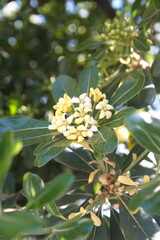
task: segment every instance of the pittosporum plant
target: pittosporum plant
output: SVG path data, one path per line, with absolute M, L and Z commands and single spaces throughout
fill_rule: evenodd
M 48 116 L 48 121 L 38 120 L 23 116 L 16 116 L 0 119 L 1 135 L 0 148 L 1 152 L 0 185 L 1 202 L 0 209 L 0 235 L 6 239 L 31 239 L 39 238 L 57 240 L 83 239 L 92 240 L 104 239 L 119 240 L 134 240 L 157 239 L 160 235 L 160 220 L 159 216 L 160 206 L 159 178 L 160 134 L 160 120 L 152 116 L 148 110 L 155 98 L 157 88 L 153 84 L 153 77 L 159 78 L 159 52 L 152 65 L 143 60 L 143 51 L 148 51 L 148 39 L 141 35 L 141 27 L 137 32 L 137 26 L 134 20 L 125 20 L 122 16 L 106 22 L 104 32 L 99 36 L 99 40 L 82 43 L 79 48 L 94 47 L 98 56 L 93 54 L 92 59 L 96 58 L 95 64 L 91 64 L 82 71 L 77 81 L 68 75 L 60 75 L 53 84 L 52 93 L 54 102 L 52 112 Z M 46 183 L 36 174 L 28 172 L 23 176 L 23 188 L 21 193 L 27 200 L 26 205 L 12 213 L 7 211 L 4 204 L 5 200 L 3 189 L 4 182 L 13 157 L 20 151 L 22 146 L 37 144 L 34 151 L 35 159 L 34 165 L 41 168 L 50 161 L 56 161 L 66 166 L 66 172 L 61 174 L 50 181 Z M 149 7 L 145 10 L 141 24 L 144 28 L 151 10 L 157 14 L 159 7 L 159 1 L 151 1 Z M 152 162 L 153 167 L 148 169 L 147 164 Z

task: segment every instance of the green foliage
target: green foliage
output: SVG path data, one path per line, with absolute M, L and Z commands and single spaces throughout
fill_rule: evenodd
M 106 126 L 100 127 L 98 132 L 94 134 L 94 136 L 90 139 L 93 146 L 93 148 L 97 153 L 101 153 L 100 154 L 113 152 L 117 145 L 117 140 L 118 142 L 116 135 L 114 131 Z
M 158 200 L 159 198 L 160 193 L 159 190 L 159 179 L 154 180 L 156 181 L 153 180 L 147 184 L 146 185 L 144 188 L 133 197 L 130 203 L 130 209 L 131 211 L 135 211 L 137 208 L 141 207 L 145 210 L 144 211 L 151 215 L 155 215 L 153 214 L 159 213 L 160 209 L 160 205 Z
M 1 221 L 0 228 L 0 235 L 4 237 L 6 238 L 4 239 L 13 239 L 18 234 L 23 234 L 24 232 L 29 233 L 36 234 L 37 230 L 41 231 L 40 223 L 43 221 L 30 214 L 26 213 L 5 213 L 4 215 L 0 216 L 0 223 Z M 9 225 L 9 230 L 8 228 Z
M 9 131 L 4 133 L 0 141 L 0 156 L 1 154 L 0 163 L 0 192 L 2 191 L 2 187 L 4 183 L 5 177 L 6 179 L 7 172 L 8 172 L 12 162 L 12 158 L 16 155 L 18 154 L 22 147 L 22 143 L 17 141 L 15 141 L 14 137 L 12 132 Z
M 51 201 L 51 200 L 55 200 L 59 198 L 68 190 L 74 179 L 72 174 L 70 173 L 64 173 L 62 174 L 46 184 L 45 187 L 45 188 L 40 189 L 38 192 L 33 198 L 29 199 L 29 201 L 26 207 L 26 209 L 33 209 L 38 208 Z M 29 182 L 29 178 L 28 181 L 23 182 L 26 189 Z M 32 181 L 34 185 L 34 180 L 32 180 Z
M 96 88 L 98 84 L 99 81 L 98 70 L 95 66 L 91 66 L 87 68 L 82 71 L 80 77 L 78 84 L 78 95 L 79 95 L 83 93 L 89 93 L 89 91 L 91 87 Z
M 56 80 L 56 81 L 53 85 L 52 94 L 55 101 L 55 102 L 59 102 L 58 101 L 61 96 L 62 98 L 65 92 L 66 93 L 71 97 L 75 96 L 77 94 L 75 94 L 77 89 L 77 85 L 75 80 L 72 78 L 66 75 L 60 75 Z
M 159 100 L 160 86 L 160 52 L 157 51 L 159 44 L 158 33 L 160 4 L 158 0 L 136 1 L 132 4 L 128 1 L 124 1 L 124 6 L 117 13 L 108 5 L 110 10 L 106 16 L 99 8 L 101 1 L 73 1 L 72 10 L 68 8 L 68 2 L 54 0 L 44 1 L 13 1 L 9 3 L 4 0 L 1 9 L 1 39 L 0 62 L 1 67 L 0 76 L 0 173 L 0 239 L 45 239 L 68 240 L 72 239 L 97 240 L 123 240 L 127 239 L 138 240 L 154 239 L 159 236 L 160 228 L 159 212 L 160 208 L 159 200 L 160 138 Z M 5 10 L 13 4 L 18 4 L 16 12 Z M 21 152 L 22 143 L 24 147 Z
M 132 115 L 128 115 L 130 116 L 126 117 L 125 124 L 139 144 L 151 151 L 156 153 L 159 154 L 160 154 L 160 149 L 159 145 L 160 139 L 160 120 L 152 117 L 149 113 L 144 112 L 140 112 Z
M 150 239 L 154 239 L 154 235 L 159 231 L 159 225 L 152 220 L 154 219 L 144 214 L 143 212 L 139 211 L 135 214 L 133 214 L 130 212 L 128 207 L 126 203 L 122 200 L 121 199 L 120 208 L 120 219 L 121 225 L 124 231 L 125 238 L 131 238 L 134 240 L 146 239 L 146 238 Z M 125 224 L 129 222 L 131 224 Z
M 137 70 L 137 71 L 130 74 L 124 82 L 117 90 L 112 97 L 110 101 L 111 104 L 115 107 L 119 106 L 119 105 L 124 103 L 129 100 L 137 94 L 142 88 L 144 84 L 144 76 L 142 71 L 141 70 Z
M 150 47 L 150 45 L 153 43 L 151 41 L 143 37 L 136 37 L 133 39 L 134 43 L 136 49 L 142 51 L 149 51 Z

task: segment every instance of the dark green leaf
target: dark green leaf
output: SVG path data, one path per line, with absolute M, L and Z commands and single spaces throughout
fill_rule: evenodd
M 92 229 L 93 225 L 91 220 L 89 219 L 84 218 L 77 221 L 73 220 L 70 220 L 55 226 L 53 226 L 53 231 L 57 232 L 57 234 L 56 235 L 61 238 L 61 237 L 66 240 L 85 240 L 88 236 Z
M 138 143 L 149 150 L 158 154 L 160 154 L 160 120 L 157 119 L 152 117 L 151 116 L 149 113 L 145 112 L 139 112 L 134 114 L 133 114 L 126 117 L 125 122 L 126 127 L 127 127 L 132 134 L 135 139 L 136 139 Z
M 89 91 L 91 87 L 96 88 L 98 84 L 99 80 L 98 70 L 97 67 L 92 65 L 93 66 L 90 66 L 86 68 L 81 72 L 80 77 L 78 84 L 78 95 L 82 94 L 83 93 L 89 93 Z
M 45 205 L 45 207 L 48 213 L 49 213 L 54 216 L 56 216 L 60 218 L 65 219 L 63 215 L 61 214 L 56 205 L 54 201 L 53 201 L 49 202 L 49 203 Z
M 23 145 L 19 142 L 16 142 L 14 138 L 13 134 L 10 130 L 9 132 L 4 133 L 1 139 L 0 140 L 0 192 L 1 192 L 4 181 L 6 177 L 8 171 L 10 167 L 12 162 L 12 158 L 21 150 L 22 146 Z
M 100 127 L 98 132 L 96 132 L 90 140 L 94 150 L 98 153 L 108 153 L 112 152 L 116 148 L 118 140 L 117 141 L 117 137 L 114 131 L 111 129 L 105 126 L 101 127 Z
M 79 44 L 77 50 L 80 51 L 91 48 L 96 47 L 101 45 L 106 41 L 102 41 L 88 40 L 84 40 L 83 42 Z
M 38 193 L 40 191 L 44 188 L 44 184 L 43 180 L 37 175 L 29 172 L 27 174 L 26 172 L 24 176 L 23 177 L 23 190 L 28 199 L 29 200 L 35 197 Z
M 149 51 L 150 47 L 150 46 L 152 43 L 150 40 L 143 37 L 134 37 L 133 39 L 134 45 L 137 50 L 145 51 Z
M 98 214 L 98 218 L 99 217 L 101 221 L 101 225 L 98 227 L 94 226 L 94 227 L 91 233 L 87 239 L 88 240 L 110 240 L 110 234 L 109 229 L 107 225 L 104 217 L 100 216 L 100 214 Z M 119 240 L 118 238 L 117 240 Z
M 113 209 L 111 209 L 110 227 L 110 230 L 111 240 L 116 240 L 114 239 L 121 240 L 125 240 L 124 236 L 122 232 L 122 230 L 120 224 L 119 215 L 117 211 Z
M 65 138 L 60 138 L 57 142 L 57 139 L 53 139 L 53 142 L 48 142 L 48 143 L 43 145 L 39 150 L 37 154 L 38 154 L 35 160 L 35 166 L 40 167 L 44 165 L 49 161 L 59 154 L 60 153 L 67 147 L 70 145 L 71 141 L 70 141 Z
M 79 200 L 82 200 L 91 198 L 94 195 L 92 194 L 84 191 L 82 190 L 78 189 L 76 190 L 71 193 L 69 193 L 67 194 L 57 201 L 57 204 L 60 205 L 64 205 L 74 203 Z
M 143 87 L 139 93 L 133 98 L 128 102 L 128 105 L 135 106 L 133 107 L 139 108 L 143 108 L 153 103 L 154 100 L 156 95 L 156 91 L 155 87 L 153 83 L 153 80 L 148 69 L 143 70 L 143 71 L 145 78 L 145 82 Z
M 153 77 L 153 81 L 156 89 L 156 93 L 159 94 L 160 92 L 160 77 Z
M 156 9 L 160 10 L 160 1 L 158 0 L 154 0 L 154 4 L 156 8 Z
M 30 214 L 18 213 L 7 213 L 1 216 L 0 217 L 0 235 L 4 237 L 3 239 L 13 239 L 17 234 L 22 233 L 29 233 L 31 234 L 36 232 L 40 226 L 40 220 L 35 218 L 34 216 Z
M 72 174 L 70 173 L 64 173 L 60 175 L 46 184 L 44 188 L 38 192 L 38 195 L 35 195 L 35 197 L 31 199 L 30 200 L 27 205 L 26 209 L 29 209 L 34 208 L 32 209 L 38 208 L 51 201 L 51 200 L 55 200 L 63 196 L 65 193 L 70 187 L 73 182 L 74 178 Z
M 153 76 L 154 77 L 160 77 L 160 51 L 159 51 L 155 58 L 153 63 L 151 67 L 151 73 Z
M 104 125 L 110 128 L 118 127 L 124 124 L 124 119 L 126 116 L 126 115 L 131 113 L 135 111 L 135 108 L 131 107 L 127 107 L 129 108 L 125 108 L 121 110 L 110 118 L 110 119 L 104 121 L 104 120 L 100 122 L 100 125 L 104 126 Z
M 4 132 L 9 130 L 13 130 L 14 132 L 15 138 L 19 140 L 22 140 L 24 145 L 29 145 L 40 142 L 50 137 L 51 139 L 54 135 L 54 132 L 48 129 L 49 122 L 45 121 L 37 120 L 27 117 L 23 116 L 12 116 L 14 117 L 9 117 L 1 119 L 0 120 L 0 135 Z
M 150 182 L 135 195 L 131 200 L 130 205 L 130 209 L 131 211 L 135 211 L 137 208 L 142 207 L 148 214 L 152 215 L 158 213 L 160 210 L 160 200 L 159 202 L 160 197 L 160 193 L 159 189 L 160 183 L 160 179 L 158 179 Z
M 59 98 L 63 97 L 64 93 L 66 93 L 71 97 L 75 96 L 76 94 L 77 83 L 76 82 L 74 79 L 67 75 L 60 75 L 56 80 L 54 84 L 53 85 L 52 94 L 55 101 L 56 102 L 58 102 Z
M 152 240 L 156 239 L 156 236 L 154 236 L 158 233 L 159 234 L 160 229 L 158 225 L 154 222 L 152 218 L 139 211 L 139 212 L 133 215 L 129 210 L 127 205 L 121 198 L 120 207 L 120 223 L 124 233 L 125 237 L 125 239 L 140 240 Z M 157 238 L 159 236 L 158 234 Z
M 115 107 L 116 107 L 126 102 L 135 96 L 142 88 L 144 84 L 144 76 L 142 71 L 140 70 L 136 70 L 135 72 L 131 73 L 128 77 L 123 83 L 117 90 L 110 100 L 110 104 L 111 104 Z
M 144 11 L 143 15 L 142 16 L 142 20 L 141 24 L 144 23 L 144 25 L 146 21 L 151 20 L 152 21 L 154 16 L 158 13 L 157 9 L 156 9 L 153 1 L 149 1 L 149 3 Z
M 90 172 L 94 170 L 95 168 L 94 164 L 89 164 L 89 162 L 93 160 L 93 159 L 90 153 L 85 149 L 81 146 L 76 144 L 72 144 L 61 153 L 57 156 L 55 157 L 55 161 L 56 161 L 74 169 L 76 169 L 85 172 Z

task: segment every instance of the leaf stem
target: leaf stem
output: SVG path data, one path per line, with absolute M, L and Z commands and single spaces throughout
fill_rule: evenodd
M 134 162 L 133 160 L 130 165 L 126 168 L 124 172 L 129 172 L 127 171 L 131 170 L 131 168 L 139 162 L 145 155 L 149 152 L 148 149 L 145 149 L 137 158 Z

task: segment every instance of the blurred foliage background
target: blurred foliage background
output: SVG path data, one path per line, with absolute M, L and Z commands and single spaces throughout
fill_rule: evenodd
M 23 115 L 39 119 L 48 119 L 48 114 L 54 104 L 51 94 L 51 85 L 59 74 L 68 74 L 76 79 L 83 67 L 89 64 L 87 60 L 87 52 L 81 52 L 77 51 L 77 46 L 86 39 L 93 39 L 104 30 L 104 22 L 108 19 L 113 19 L 118 13 L 124 10 L 128 18 L 135 7 L 136 15 L 135 13 L 137 23 L 142 15 L 146 1 L 140 0 L 118 0 L 82 1 L 74 0 L 21 0 L 13 1 L 1 0 L 0 7 L 0 118 L 13 115 Z M 39 170 L 33 166 L 34 157 L 33 152 L 34 147 L 30 146 L 24 149 L 16 158 L 12 166 L 10 178 L 13 185 L 10 188 L 9 192 L 21 189 L 22 177 L 27 170 L 35 172 L 42 177 L 45 181 L 51 179 L 55 175 L 62 171 L 64 167 L 61 165 L 52 161 Z M 154 20 L 153 31 L 148 33 L 154 44 L 146 57 L 149 62 L 153 60 L 152 56 L 158 52 L 158 48 L 160 41 L 160 25 L 158 17 L 157 24 Z

